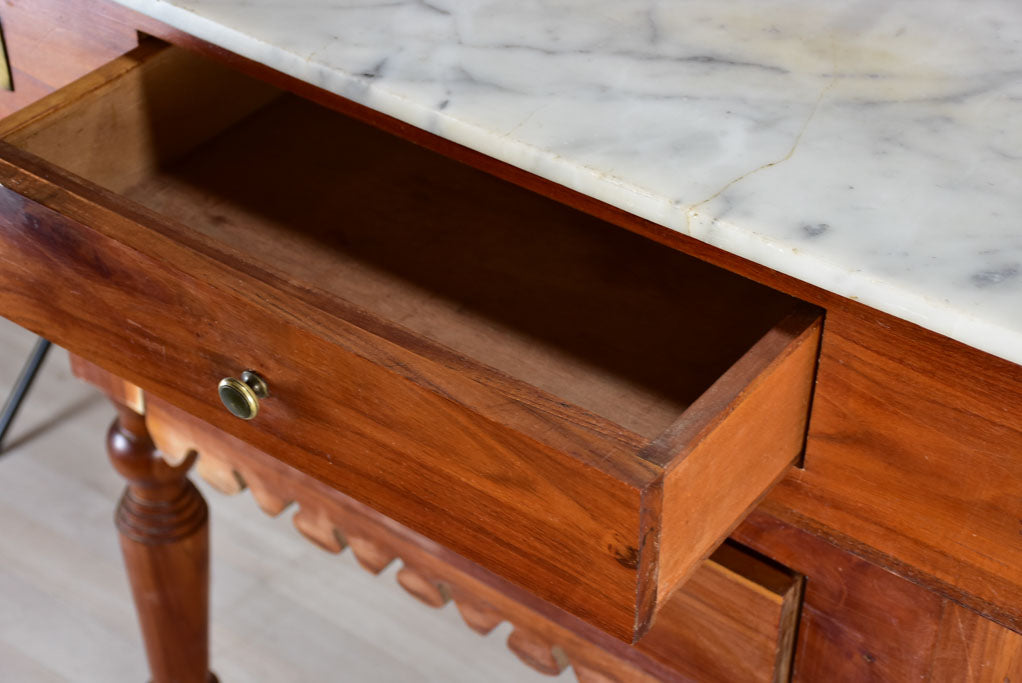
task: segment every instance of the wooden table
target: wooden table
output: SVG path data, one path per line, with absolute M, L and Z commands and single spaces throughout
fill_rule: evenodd
M 115 466 L 130 482 L 117 517 L 155 682 L 207 678 L 207 517 L 205 504 L 185 476 L 197 453 L 206 477 L 234 492 L 241 476 L 269 512 L 293 497 L 303 503 L 294 523 L 310 538 L 336 552 L 345 544 L 374 572 L 400 556 L 403 586 L 430 605 L 454 598 L 470 626 L 485 633 L 505 618 L 516 625 L 509 646 L 533 667 L 554 673 L 570 663 L 581 680 L 1005 680 L 1022 667 L 1022 368 L 655 225 L 111 5 L 51 1 L 11 5 L 3 16 L 17 86 L 10 110 L 67 80 L 66 63 L 96 71 L 0 122 L 0 313 L 72 351 L 79 374 L 107 390 L 120 409 L 107 441 Z M 239 412 L 259 410 L 246 421 L 227 412 L 216 393 L 221 378 L 234 378 Z M 240 379 L 248 369 L 266 380 L 262 398 Z M 21 51 L 47 34 L 55 47 Z M 136 49 L 134 28 L 167 41 L 146 40 Z

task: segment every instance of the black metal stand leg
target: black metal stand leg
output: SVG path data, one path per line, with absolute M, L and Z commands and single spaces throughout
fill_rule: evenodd
M 3 408 L 2 415 L 0 415 L 0 452 L 2 452 L 3 440 L 10 426 L 35 378 L 37 373 L 51 346 L 51 342 L 41 337 L 37 341 L 10 394 Z

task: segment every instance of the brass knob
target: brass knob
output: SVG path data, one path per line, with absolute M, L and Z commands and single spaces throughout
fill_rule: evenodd
M 218 385 L 218 392 L 223 405 L 234 415 L 242 419 L 251 420 L 258 414 L 260 398 L 266 398 L 268 394 L 268 389 L 264 380 L 254 371 L 247 370 L 242 372 L 239 379 L 232 377 L 223 378 Z

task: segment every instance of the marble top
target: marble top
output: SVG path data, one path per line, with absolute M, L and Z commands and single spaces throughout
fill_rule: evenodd
M 710 244 L 1005 358 L 1022 364 L 1022 4 L 1016 0 L 690 0 L 117 0 L 121 3 L 219 46 Z

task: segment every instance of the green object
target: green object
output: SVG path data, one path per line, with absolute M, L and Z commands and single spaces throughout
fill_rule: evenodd
M 265 383 L 259 375 L 252 371 L 246 370 L 241 375 L 241 379 L 230 377 L 225 378 L 220 381 L 218 387 L 218 392 L 222 402 L 229 412 L 242 419 L 249 420 L 254 418 L 259 410 L 259 399 L 264 398 L 269 394 Z

